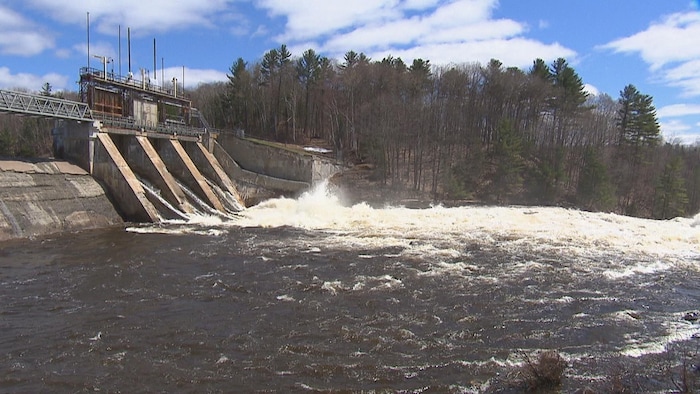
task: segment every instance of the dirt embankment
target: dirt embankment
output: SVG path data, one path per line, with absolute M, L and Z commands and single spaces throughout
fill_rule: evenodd
M 87 172 L 76 166 L 63 161 L 43 160 L 16 160 L 0 159 L 0 241 L 16 238 L 26 238 L 67 231 L 75 231 L 123 224 L 122 220 L 100 185 Z

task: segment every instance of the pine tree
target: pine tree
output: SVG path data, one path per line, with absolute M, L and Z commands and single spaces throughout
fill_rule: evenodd
M 618 101 L 620 108 L 618 115 L 618 125 L 620 132 L 620 142 L 634 147 L 649 146 L 657 146 L 661 139 L 659 126 L 656 115 L 656 110 L 653 104 L 653 98 L 649 95 L 645 95 L 638 91 L 636 87 L 630 84 L 625 87 L 620 93 L 620 97 Z
M 524 166 L 522 154 L 522 140 L 513 127 L 511 122 L 506 120 L 501 123 L 498 132 L 498 138 L 494 146 L 493 157 L 496 169 L 494 183 L 494 190 L 499 201 L 504 197 L 509 196 L 517 192 L 522 188 L 523 182 L 522 170 Z
M 225 104 L 228 108 L 227 112 L 231 118 L 227 120 L 228 125 L 237 128 L 247 128 L 249 123 L 249 99 L 252 80 L 252 76 L 247 69 L 247 64 L 240 56 L 235 63 L 230 68 L 231 75 L 227 75 L 229 80 L 226 95 L 224 98 Z
M 614 203 L 614 189 L 606 168 L 601 160 L 598 152 L 592 148 L 588 148 L 584 155 L 584 166 L 581 171 L 579 178 L 577 189 L 577 197 L 580 203 L 588 209 L 601 210 L 607 210 L 611 209 Z
M 643 211 L 651 212 L 653 208 L 651 198 L 647 197 L 653 194 L 654 186 L 650 178 L 643 175 L 650 170 L 650 158 L 653 151 L 660 143 L 660 128 L 656 116 L 656 111 L 653 105 L 651 96 L 642 94 L 635 86 L 630 84 L 621 91 L 618 103 L 620 108 L 617 113 L 618 139 L 616 180 L 619 187 L 620 207 L 621 211 L 627 214 L 636 215 Z
M 688 197 L 684 179 L 681 172 L 682 165 L 682 161 L 681 157 L 677 156 L 666 165 L 656 188 L 656 192 L 654 216 L 659 219 L 667 219 L 682 216 L 687 213 Z
M 42 86 L 42 91 L 41 89 L 40 95 L 49 97 L 52 96 L 52 92 L 53 88 L 51 84 L 49 82 L 45 82 Z

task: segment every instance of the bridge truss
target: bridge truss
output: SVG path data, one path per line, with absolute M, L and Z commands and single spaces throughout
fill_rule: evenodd
M 0 112 L 9 112 L 34 116 L 41 116 L 82 121 L 93 121 L 91 110 L 87 104 L 74 101 L 26 93 L 4 90 L 0 90 Z
M 136 122 L 133 117 L 114 116 L 103 112 L 97 111 L 93 114 L 88 104 L 64 99 L 21 92 L 4 90 L 0 89 L 0 112 L 12 113 L 20 115 L 35 116 L 82 121 L 93 121 L 98 120 L 106 126 L 118 129 L 129 130 L 149 131 L 157 134 L 195 137 L 202 136 L 207 130 L 211 133 L 220 133 L 220 130 L 214 129 L 209 126 L 204 118 L 196 109 L 192 109 L 193 117 L 198 118 L 204 127 L 198 127 L 169 123 L 152 123 Z

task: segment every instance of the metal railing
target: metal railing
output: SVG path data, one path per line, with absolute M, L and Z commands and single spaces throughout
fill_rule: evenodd
M 181 89 L 177 89 L 173 86 L 163 86 L 151 81 L 150 77 L 144 75 L 142 79 L 137 79 L 133 76 L 123 76 L 112 72 L 108 72 L 105 74 L 104 70 L 92 68 L 82 67 L 80 70 L 81 77 L 88 76 L 97 80 L 101 80 L 110 83 L 117 83 L 134 88 L 138 88 L 142 90 L 153 92 L 183 99 L 187 99 L 187 97 Z
M 0 112 L 11 112 L 29 115 L 50 117 L 83 121 L 88 121 L 93 120 L 91 110 L 87 104 L 69 100 L 52 97 L 14 91 L 0 90 Z
M 215 130 L 211 130 L 191 127 L 183 125 L 159 123 L 155 124 L 151 122 L 138 122 L 133 118 L 129 118 L 105 115 L 100 113 L 95 113 L 95 119 L 103 123 L 104 126 L 129 130 L 146 131 L 162 134 L 187 136 L 192 137 L 200 137 L 208 131 L 211 132 L 216 132 Z

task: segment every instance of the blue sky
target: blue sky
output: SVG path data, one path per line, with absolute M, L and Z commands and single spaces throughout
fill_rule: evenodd
M 507 65 L 528 69 L 536 57 L 550 62 L 560 56 L 568 59 L 592 93 L 606 93 L 616 99 L 625 85 L 634 84 L 643 93 L 652 95 L 666 140 L 700 141 L 700 12 L 697 0 L 0 0 L 0 89 L 23 88 L 38 92 L 45 81 L 51 83 L 55 90 L 77 91 L 78 70 L 87 64 L 87 13 L 90 14 L 90 54 L 111 57 L 114 61 L 109 67 L 127 74 L 127 27 L 131 31 L 131 64 L 135 75 L 140 68 L 151 69 L 151 77 L 181 80 L 184 66 L 186 88 L 195 87 L 197 83 L 226 80 L 228 69 L 239 56 L 250 62 L 258 61 L 267 50 L 286 44 L 295 57 L 310 47 L 329 58 L 341 59 L 346 51 L 363 52 L 376 61 L 389 54 L 410 63 L 415 57 L 429 60 L 434 65 L 480 62 L 485 65 L 493 57 Z M 153 40 L 156 39 L 156 73 L 153 75 Z M 100 59 L 90 58 L 91 67 L 101 67 Z M 121 57 L 119 52 L 121 27 Z

